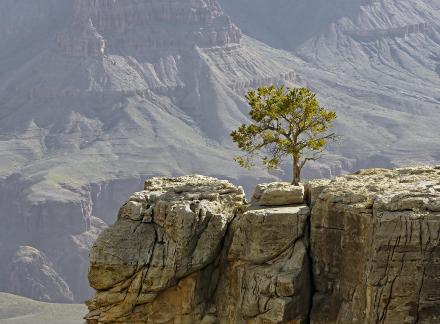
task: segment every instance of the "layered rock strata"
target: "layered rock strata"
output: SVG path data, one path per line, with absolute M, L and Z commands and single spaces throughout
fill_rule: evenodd
M 78 42 L 82 48 L 80 54 L 88 53 L 92 56 L 102 53 L 104 48 L 103 43 L 104 37 L 110 51 L 116 52 L 129 49 L 134 50 L 176 49 L 189 48 L 195 46 L 204 47 L 223 46 L 229 44 L 239 44 L 241 37 L 241 32 L 223 12 L 217 2 L 212 0 L 199 0 L 195 1 L 183 0 L 172 0 L 164 1 L 150 0 L 146 1 L 132 0 L 117 1 L 111 0 L 75 0 L 75 15 L 73 25 L 68 31 L 60 37 L 60 44 L 67 54 L 78 55 Z M 90 47 L 90 51 L 83 51 Z

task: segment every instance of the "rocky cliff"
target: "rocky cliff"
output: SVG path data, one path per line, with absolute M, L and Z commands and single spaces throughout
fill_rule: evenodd
M 141 179 L 161 174 L 177 175 L 197 172 L 225 177 L 243 183 L 250 181 L 255 175 L 241 170 L 232 160 L 235 150 L 228 135 L 239 123 L 247 120 L 242 92 L 248 87 L 271 82 L 292 84 L 295 77 L 293 69 L 287 68 L 288 55 L 273 55 L 243 43 L 240 30 L 234 25 L 215 0 L 40 0 L 0 0 L 0 199 L 0 219 L 3 225 L 0 229 L 0 256 L 6 266 L 0 265 L 0 290 L 43 300 L 81 302 L 91 296 L 87 281 L 87 258 L 89 247 L 106 224 L 115 222 L 114 209 L 119 207 L 127 195 L 141 187 Z M 21 246 L 34 249 L 33 264 L 16 261 L 16 255 L 21 253 Z M 11 267 L 29 275 L 29 280 L 21 280 L 8 274 Z M 255 177 L 261 181 L 273 177 L 263 171 Z M 41 259 L 52 275 L 41 272 Z M 71 267 L 72 262 L 78 265 L 74 272 Z M 33 283 L 38 283 L 40 289 L 34 289 Z
M 160 175 L 204 174 L 227 179 L 250 190 L 259 182 L 275 181 L 277 177 L 288 177 L 290 169 L 273 174 L 258 170 L 251 173 L 237 166 L 231 158 L 238 152 L 227 134 L 247 119 L 247 106 L 243 95 L 248 88 L 270 84 L 305 85 L 316 91 L 325 106 L 338 111 L 337 134 L 346 135 L 341 145 L 331 147 L 328 159 L 306 171 L 310 177 L 326 177 L 371 166 L 392 167 L 412 162 L 435 163 L 440 159 L 439 139 L 440 37 L 440 0 L 393 0 L 381 1 L 359 0 L 281 0 L 276 4 L 263 0 L 0 0 L 0 207 L 0 290 L 44 300 L 81 302 L 90 297 L 87 281 L 87 258 L 89 247 L 102 229 L 116 220 L 114 212 L 131 192 L 139 190 L 144 179 Z M 9 276 L 9 270 L 18 268 L 21 277 Z M 291 51 L 277 50 L 268 45 Z
M 242 189 L 225 181 L 199 176 L 172 178 L 155 178 L 146 182 L 144 191 L 133 194 L 120 210 L 117 222 L 100 236 L 91 250 L 89 280 L 96 293 L 87 303 L 90 312 L 86 317 L 87 323 L 397 323 L 437 323 L 440 317 L 440 281 L 439 274 L 440 242 L 440 168 L 422 167 L 390 170 L 380 169 L 363 170 L 353 175 L 342 176 L 331 180 L 318 180 L 307 183 L 304 202 L 303 190 L 286 184 L 276 183 L 257 187 L 250 204 L 246 203 Z
M 341 177 L 331 181 L 313 182 L 309 185 L 311 206 L 311 258 L 313 262 L 313 272 L 315 292 L 311 319 L 312 323 L 437 323 L 440 318 L 440 178 L 440 168 L 410 168 L 393 170 L 377 169 L 361 171 L 354 175 Z

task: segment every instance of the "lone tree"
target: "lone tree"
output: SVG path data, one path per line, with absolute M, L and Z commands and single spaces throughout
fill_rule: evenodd
M 246 98 L 251 108 L 250 115 L 254 123 L 242 125 L 230 134 L 233 140 L 246 155 L 234 157 L 236 161 L 243 167 L 250 168 L 254 165 L 254 157 L 260 156 L 264 165 L 269 169 L 276 169 L 284 158 L 290 156 L 293 162 L 293 179 L 292 184 L 299 186 L 301 170 L 307 162 L 319 159 L 328 141 L 335 141 L 338 135 L 328 132 L 332 126 L 332 122 L 336 117 L 336 113 L 328 110 L 320 105 L 314 93 L 306 88 L 290 88 L 269 86 L 271 87 L 261 87 L 256 90 L 249 91 Z

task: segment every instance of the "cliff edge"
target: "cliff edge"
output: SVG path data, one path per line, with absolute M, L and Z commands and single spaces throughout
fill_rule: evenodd
M 305 190 L 282 183 L 260 185 L 256 188 L 250 204 L 246 203 L 243 190 L 226 181 L 200 176 L 172 178 L 156 178 L 146 181 L 144 191 L 134 194 L 120 210 L 117 222 L 102 233 L 91 250 L 89 280 L 96 293 L 87 303 L 90 312 L 86 317 L 87 323 L 369 323 L 437 323 L 440 318 L 440 248 L 440 168 L 421 167 L 390 170 L 371 169 L 329 180 L 318 180 L 305 183 Z

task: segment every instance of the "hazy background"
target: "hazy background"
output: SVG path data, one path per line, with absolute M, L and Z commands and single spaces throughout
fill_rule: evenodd
M 440 162 L 440 0 L 336 0 L 271 0 L 168 1 L 100 0 L 95 8 L 87 0 L 1 0 L 0 5 L 0 270 L 0 290 L 44 301 L 80 303 L 90 296 L 86 275 L 88 250 L 100 231 L 115 220 L 118 208 L 130 193 L 141 189 L 143 180 L 152 176 L 198 173 L 225 178 L 245 186 L 248 193 L 256 182 L 290 178 L 289 168 L 271 173 L 261 170 L 243 171 L 231 160 L 236 151 L 228 133 L 248 118 L 243 96 L 247 89 L 271 83 L 307 86 L 318 93 L 320 100 L 339 114 L 335 130 L 344 137 L 341 143 L 330 147 L 326 158 L 305 171 L 306 177 L 328 177 L 366 167 L 389 167 L 411 164 L 434 164 Z

